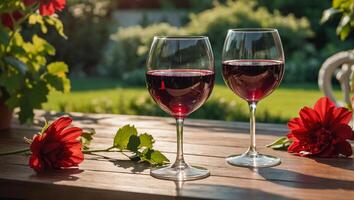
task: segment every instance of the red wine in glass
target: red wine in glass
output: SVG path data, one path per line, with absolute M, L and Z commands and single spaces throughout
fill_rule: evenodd
M 146 73 L 146 80 L 148 89 L 151 95 L 156 102 L 163 110 L 176 118 L 184 118 L 201 106 L 211 94 L 214 83 L 215 75 L 213 71 L 209 70 L 185 69 L 167 69 L 165 70 L 151 70 Z
M 250 102 L 257 102 L 271 93 L 277 88 L 284 75 L 284 62 L 276 60 L 227 60 L 222 63 L 223 72 L 223 76 L 225 81 L 232 91 L 242 98 Z

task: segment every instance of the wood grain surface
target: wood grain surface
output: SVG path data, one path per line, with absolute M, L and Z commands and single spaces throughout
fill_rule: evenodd
M 275 151 L 264 147 L 278 137 L 285 135 L 288 131 L 286 125 L 266 124 L 257 124 L 257 142 L 259 151 L 280 157 L 282 161 L 281 165 L 271 168 L 250 169 L 232 166 L 226 163 L 225 159 L 228 155 L 243 153 L 247 148 L 249 142 L 248 123 L 205 120 L 191 120 L 187 119 L 185 125 L 184 147 L 186 160 L 189 164 L 206 167 L 211 171 L 211 176 L 202 180 L 183 182 L 177 182 L 155 179 L 149 175 L 150 165 L 130 161 L 120 153 L 98 153 L 94 155 L 85 155 L 85 160 L 78 169 L 56 170 L 38 174 L 28 167 L 28 156 L 22 155 L 12 155 L 0 157 L 0 199 L 86 199 L 132 199 L 136 200 L 145 199 L 354 199 L 354 162 L 352 158 L 346 159 L 314 159 L 298 157 L 283 151 Z M 92 148 L 105 148 L 112 144 L 114 133 L 123 125 L 132 124 L 137 127 L 139 132 L 147 132 L 153 135 L 156 140 L 155 147 L 160 150 L 172 161 L 174 161 L 176 144 L 174 119 L 169 118 L 120 115 L 70 113 L 74 120 L 74 125 L 83 128 L 94 128 L 97 133 L 92 144 Z M 0 151 L 16 149 L 26 147 L 21 138 L 30 137 L 39 130 L 44 118 L 52 120 L 61 114 L 36 111 L 36 125 L 30 126 L 22 126 L 15 120 L 11 130 L 0 132 Z

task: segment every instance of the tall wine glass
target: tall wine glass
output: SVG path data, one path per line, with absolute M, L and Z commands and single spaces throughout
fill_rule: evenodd
M 256 127 L 255 116 L 257 103 L 270 94 L 279 86 L 284 74 L 284 54 L 280 37 L 276 29 L 233 29 L 228 31 L 223 50 L 222 59 L 222 71 L 224 80 L 228 86 L 234 93 L 248 102 L 250 113 L 250 146 L 248 150 L 241 155 L 231 156 L 227 158 L 227 162 L 232 165 L 247 167 L 270 167 L 280 164 L 280 159 L 276 157 L 258 153 L 256 149 L 256 142 L 255 133 Z
M 211 46 L 208 37 L 201 36 L 189 37 L 163 37 L 155 36 L 148 57 L 147 64 L 146 81 L 149 92 L 156 103 L 166 112 L 176 119 L 177 135 L 177 156 L 173 165 L 151 169 L 151 175 L 156 178 L 172 180 L 193 180 L 203 178 L 209 176 L 209 171 L 205 168 L 189 166 L 185 161 L 183 154 L 183 127 L 184 119 L 190 114 L 199 108 L 207 100 L 211 93 L 214 85 L 215 76 L 214 71 L 214 60 Z

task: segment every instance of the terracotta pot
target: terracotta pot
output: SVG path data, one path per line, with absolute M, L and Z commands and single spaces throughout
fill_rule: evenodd
M 10 129 L 8 128 L 10 128 L 13 115 L 13 110 L 8 108 L 5 104 L 3 100 L 0 99 L 0 130 Z

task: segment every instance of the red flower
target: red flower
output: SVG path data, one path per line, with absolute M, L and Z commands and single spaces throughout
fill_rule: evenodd
M 3 26 L 7 27 L 11 29 L 13 29 L 14 22 L 15 22 L 22 18 L 23 16 L 23 14 L 22 13 L 18 11 L 15 11 L 11 13 L 2 13 L 0 14 L 1 20 L 1 24 L 2 22 Z
M 1 13 L 0 15 L 1 21 L 2 25 L 11 29 L 13 29 L 13 26 L 15 22 L 21 19 L 24 15 L 19 11 L 13 11 L 15 12 L 7 13 Z M 36 3 L 37 0 L 23 0 L 23 2 L 25 5 L 26 6 L 31 6 Z
M 40 14 L 43 16 L 49 16 L 53 14 L 57 11 L 60 11 L 64 9 L 66 2 L 66 0 L 39 0 L 40 4 L 39 11 L 40 9 Z
M 29 162 L 30 167 L 37 171 L 42 171 L 46 169 L 56 169 L 72 167 L 78 166 L 84 159 L 82 151 L 82 144 L 78 139 L 82 133 L 82 129 L 75 127 L 67 127 L 71 124 L 72 120 L 70 117 L 61 117 L 55 121 L 45 130 L 43 134 L 38 134 L 34 137 L 30 147 L 32 153 Z
M 286 136 L 294 142 L 288 147 L 288 152 L 303 156 L 333 157 L 340 155 L 348 157 L 352 155 L 352 148 L 350 144 L 347 140 L 352 138 L 354 134 L 351 127 L 348 124 L 352 117 L 352 113 L 347 109 L 342 107 L 338 108 L 327 97 L 323 97 L 317 101 L 313 109 L 305 107 L 301 109 L 298 118 L 291 119 L 288 123 L 288 126 L 291 132 Z

